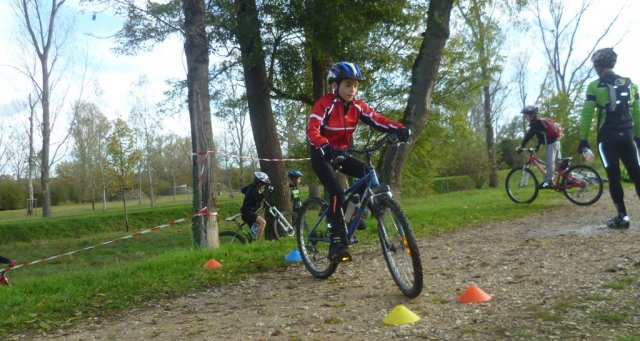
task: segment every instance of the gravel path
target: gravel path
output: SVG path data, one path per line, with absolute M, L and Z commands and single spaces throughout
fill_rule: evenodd
M 341 266 L 333 276 L 326 280 L 313 279 L 301 263 L 292 264 L 278 272 L 260 274 L 233 285 L 217 288 L 169 301 L 150 304 L 146 307 L 103 319 L 97 319 L 69 329 L 38 336 L 30 335 L 28 339 L 89 340 L 410 340 L 519 340 L 544 339 L 573 340 L 618 340 L 622 337 L 640 339 L 640 223 L 636 219 L 628 231 L 609 230 L 603 225 L 613 209 L 607 194 L 594 206 L 548 210 L 535 217 L 473 226 L 419 240 L 425 276 L 425 288 L 418 298 L 406 299 L 390 277 L 378 246 L 361 246 L 353 248 L 354 261 Z M 382 322 L 389 312 L 401 303 L 422 318 L 414 324 L 387 326 Z M 459 304 L 455 298 L 473 283 L 494 297 L 490 303 Z M 632 217 L 640 217 L 640 209 L 635 198 L 629 198 Z

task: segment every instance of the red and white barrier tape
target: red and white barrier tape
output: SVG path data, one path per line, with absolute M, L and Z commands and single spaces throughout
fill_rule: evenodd
M 80 249 L 56 255 L 24 263 L 20 263 L 11 267 L 7 267 L 3 269 L 0 269 L 0 276 L 3 276 L 5 272 L 32 265 L 42 262 L 49 261 L 60 257 L 67 256 L 80 252 L 91 250 L 97 247 L 110 244 L 135 237 L 155 231 L 181 223 L 188 221 L 197 216 L 212 216 L 217 215 L 217 212 L 211 212 L 205 207 L 193 215 L 179 219 L 147 229 L 138 231 L 122 237 L 107 241 Z
M 254 157 L 244 156 L 237 154 L 218 152 L 216 155 L 220 156 L 231 157 L 239 159 L 250 160 L 260 161 L 277 162 L 285 162 L 306 161 L 311 159 L 309 158 L 282 158 L 278 159 L 268 158 L 260 158 Z M 212 151 L 200 151 L 194 154 L 198 155 L 204 155 L 209 153 Z

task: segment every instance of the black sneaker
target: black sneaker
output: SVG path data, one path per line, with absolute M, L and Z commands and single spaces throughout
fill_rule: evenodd
M 628 216 L 621 217 L 618 215 L 612 219 L 607 222 L 607 226 L 608 228 L 617 229 L 628 229 L 630 226 L 630 222 Z
M 357 230 L 365 230 L 367 227 L 365 222 L 364 219 L 361 219 L 358 223 L 357 228 L 356 226 Z
M 332 242 L 329 247 L 328 258 L 331 262 L 345 262 L 351 260 L 351 256 L 348 250 L 348 246 L 344 243 L 340 242 Z

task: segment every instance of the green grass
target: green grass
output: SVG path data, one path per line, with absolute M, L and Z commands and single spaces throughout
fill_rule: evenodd
M 9 331 L 16 332 L 32 328 L 47 329 L 64 327 L 86 317 L 130 309 L 150 301 L 168 298 L 239 280 L 249 274 L 287 266 L 283 256 L 296 246 L 293 239 L 214 249 L 192 249 L 190 223 L 184 223 L 73 255 L 9 271 L 7 275 L 13 285 L 0 288 L 0 338 Z M 2 243 L 2 254 L 23 262 L 63 253 L 127 235 L 122 225 L 122 214 L 112 202 L 107 212 L 86 211 L 86 207 L 75 207 L 54 208 L 54 218 L 47 219 L 35 218 L 10 218 L 0 223 L 0 239 Z M 402 205 L 410 220 L 417 235 L 421 236 L 482 222 L 512 219 L 552 207 L 567 207 L 572 205 L 557 193 L 544 193 L 531 205 L 520 205 L 512 203 L 501 188 L 456 192 L 420 198 L 403 198 Z M 132 207 L 130 218 L 135 230 L 141 230 L 192 214 L 189 204 L 174 204 L 168 200 L 159 202 L 158 208 Z M 233 199 L 221 199 L 219 216 L 223 218 L 238 211 L 241 197 Z M 374 222 L 369 219 L 370 229 L 358 235 L 361 242 L 373 242 L 375 238 Z M 212 257 L 221 262 L 223 267 L 216 270 L 203 270 L 203 264 Z M 232 227 L 220 219 L 222 229 Z

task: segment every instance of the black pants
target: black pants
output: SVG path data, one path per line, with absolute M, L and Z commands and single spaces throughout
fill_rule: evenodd
M 11 260 L 7 258 L 0 256 L 0 263 L 10 264 Z
M 601 158 L 608 177 L 610 194 L 619 215 L 627 216 L 626 208 L 624 202 L 624 192 L 621 183 L 621 172 L 619 163 L 622 162 L 627 170 L 630 177 L 635 185 L 636 194 L 640 197 L 640 157 L 638 154 L 638 149 L 633 139 L 633 134 L 631 130 L 623 131 L 608 131 L 600 132 L 598 138 L 598 147 Z
M 334 168 L 329 159 L 323 157 L 320 150 L 311 145 L 311 165 L 328 194 L 330 207 L 328 213 L 328 219 L 332 227 L 331 233 L 333 237 L 339 237 L 342 242 L 346 243 L 346 226 L 344 220 L 342 209 L 342 205 L 344 201 L 344 190 L 337 177 Z M 341 164 L 340 172 L 353 177 L 362 178 L 366 173 L 366 164 L 361 160 L 352 156 L 348 156 Z M 363 191 L 365 186 L 362 186 L 358 191 Z

